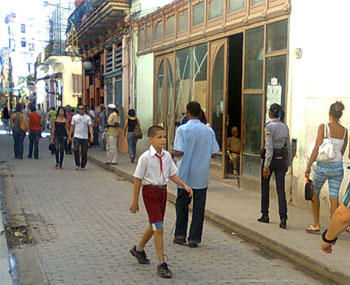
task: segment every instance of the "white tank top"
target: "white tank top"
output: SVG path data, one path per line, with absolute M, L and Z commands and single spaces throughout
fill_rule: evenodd
M 328 124 L 325 124 L 326 128 L 327 128 L 326 133 L 328 133 L 329 134 L 329 138 L 333 144 L 335 157 L 327 162 L 341 162 L 343 157 L 341 153 L 341 151 L 343 147 L 344 141 L 347 131 L 347 129 L 345 129 L 344 135 L 342 139 L 334 138 L 333 138 L 330 136 L 330 132 Z

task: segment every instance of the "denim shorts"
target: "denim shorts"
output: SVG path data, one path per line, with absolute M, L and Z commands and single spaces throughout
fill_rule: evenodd
M 340 186 L 342 182 L 344 174 L 343 166 L 343 162 L 318 162 L 314 170 L 313 180 L 314 184 L 314 194 L 319 195 L 321 189 L 326 181 L 328 180 L 329 190 L 329 198 L 338 198 Z

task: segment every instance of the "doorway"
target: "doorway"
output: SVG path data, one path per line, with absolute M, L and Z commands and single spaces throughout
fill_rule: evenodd
M 239 33 L 228 38 L 228 80 L 227 105 L 226 128 L 226 145 L 225 162 L 226 166 L 225 177 L 230 178 L 234 174 L 241 174 L 241 164 L 242 142 L 241 138 L 242 132 L 241 124 L 242 120 L 242 81 L 243 59 L 243 33 Z M 234 127 L 233 133 L 231 132 Z

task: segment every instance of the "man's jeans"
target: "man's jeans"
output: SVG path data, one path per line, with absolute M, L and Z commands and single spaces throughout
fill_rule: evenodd
M 98 137 L 98 141 L 101 148 L 104 149 L 104 141 L 102 136 L 105 131 L 105 128 L 100 126 L 97 128 L 99 128 Z
M 13 130 L 14 149 L 15 158 L 22 159 L 23 157 L 23 142 L 25 137 L 25 133 L 23 131 L 16 127 L 14 127 Z
M 107 143 L 106 147 L 107 153 L 107 162 L 112 163 L 117 163 L 118 156 L 118 152 L 117 147 L 118 137 L 116 136 L 107 135 Z
M 202 237 L 204 217 L 206 200 L 207 188 L 202 189 L 193 189 L 193 206 L 192 219 L 188 241 L 190 243 L 200 243 Z M 175 237 L 181 239 L 186 239 L 187 233 L 189 206 L 191 202 L 191 198 L 188 197 L 188 192 L 183 189 L 179 188 L 176 201 L 176 220 Z
M 88 139 L 84 139 L 74 138 L 74 153 L 75 163 L 77 167 L 85 168 L 85 167 L 87 163 L 88 142 Z M 81 148 L 81 163 L 80 160 L 80 146 Z
M 29 136 L 29 147 L 28 158 L 32 158 L 33 150 L 33 146 L 34 148 L 34 158 L 37 159 L 39 158 L 39 141 L 41 137 L 41 131 L 33 130 L 35 131 L 31 130 Z

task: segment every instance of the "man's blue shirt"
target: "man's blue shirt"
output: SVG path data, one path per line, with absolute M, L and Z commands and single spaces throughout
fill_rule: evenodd
M 179 127 L 176 132 L 174 146 L 174 150 L 185 153 L 178 161 L 178 176 L 189 186 L 194 189 L 202 189 L 208 187 L 209 179 L 209 171 L 211 159 L 211 155 L 216 153 L 219 151 L 219 147 L 215 137 L 214 131 L 209 127 L 200 122 L 198 119 L 192 119 L 185 124 Z

